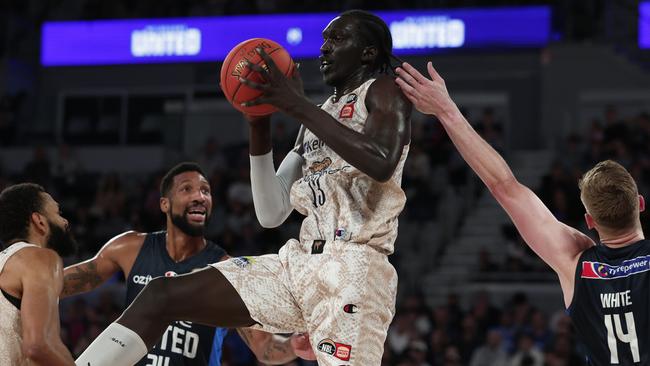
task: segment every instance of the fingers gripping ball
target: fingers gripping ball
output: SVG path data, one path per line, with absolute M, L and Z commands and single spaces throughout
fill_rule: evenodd
M 247 107 L 241 106 L 241 103 L 247 102 L 255 99 L 261 96 L 263 92 L 243 84 L 239 80 L 240 77 L 261 84 L 265 82 L 262 76 L 257 72 L 251 70 L 248 66 L 248 61 L 266 68 L 266 64 L 260 55 L 257 53 L 256 48 L 261 48 L 272 58 L 280 72 L 287 76 L 293 75 L 294 69 L 294 63 L 287 51 L 280 45 L 272 40 L 260 38 L 253 38 L 245 41 L 239 44 L 232 49 L 227 56 L 222 65 L 220 76 L 220 86 L 226 98 L 236 109 L 253 116 L 257 116 L 268 115 L 278 110 L 271 105 L 265 104 Z

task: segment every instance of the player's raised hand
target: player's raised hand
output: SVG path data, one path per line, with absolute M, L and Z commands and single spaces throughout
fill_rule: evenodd
M 298 333 L 291 336 L 291 345 L 295 355 L 302 359 L 309 360 L 316 360 L 316 357 L 314 353 L 310 342 L 307 334 L 303 333 Z
M 427 68 L 431 79 L 425 77 L 421 73 L 408 63 L 404 62 L 401 67 L 396 68 L 397 75 L 396 82 L 407 97 L 421 113 L 439 116 L 446 111 L 454 110 L 455 106 L 448 93 L 444 80 L 433 67 L 431 62 L 427 62 Z
M 262 83 L 257 83 L 245 78 L 240 78 L 240 82 L 252 88 L 259 90 L 263 92 L 262 96 L 254 100 L 247 102 L 241 104 L 247 107 L 263 104 L 271 104 L 282 110 L 287 109 L 298 98 L 304 97 L 304 93 L 302 80 L 298 71 L 298 65 L 296 65 L 291 78 L 284 75 L 279 69 L 271 57 L 262 48 L 257 48 L 256 50 L 264 60 L 266 65 L 265 67 L 248 62 L 248 67 L 252 70 L 260 74 L 265 81 Z

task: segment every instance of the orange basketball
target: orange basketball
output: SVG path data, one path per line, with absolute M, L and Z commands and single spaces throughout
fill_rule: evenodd
M 266 66 L 261 56 L 256 52 L 256 48 L 262 48 L 273 60 L 279 69 L 284 75 L 289 76 L 293 73 L 294 67 L 294 63 L 287 51 L 280 45 L 272 40 L 261 38 L 254 38 L 245 41 L 239 44 L 232 49 L 227 56 L 222 65 L 220 76 L 220 85 L 223 92 L 228 101 L 237 109 L 247 114 L 254 116 L 261 116 L 270 114 L 278 110 L 271 105 L 265 104 L 248 107 L 241 106 L 241 103 L 247 102 L 257 98 L 263 93 L 239 82 L 239 77 L 245 78 L 258 83 L 264 83 L 264 81 L 259 73 L 252 71 L 247 65 L 247 60 L 262 67 Z

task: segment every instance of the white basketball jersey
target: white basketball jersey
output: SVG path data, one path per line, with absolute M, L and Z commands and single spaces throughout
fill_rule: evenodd
M 22 351 L 22 328 L 20 315 L 20 311 L 0 293 L 0 365 L 27 365 L 31 363 L 24 357 Z M 27 247 L 33 247 L 34 245 L 23 242 L 19 242 L 12 245 L 0 252 L 0 276 L 2 275 L 2 271 L 7 260 L 14 254 L 20 250 Z
M 303 141 L 304 154 L 303 177 L 294 182 L 291 191 L 291 203 L 296 210 L 307 216 L 303 221 L 300 233 L 300 241 L 304 243 L 316 240 L 341 240 L 359 244 L 367 244 L 384 253 L 388 254 L 393 253 L 398 224 L 397 217 L 404 207 L 406 199 L 401 183 L 403 168 L 409 149 L 408 144 L 404 147 L 400 160 L 391 178 L 386 182 L 382 183 L 375 180 L 348 163 L 310 131 L 306 129 Z M 371 79 L 336 101 L 333 95 L 320 107 L 342 124 L 358 132 L 363 132 L 368 114 L 365 104 L 366 93 L 375 79 Z

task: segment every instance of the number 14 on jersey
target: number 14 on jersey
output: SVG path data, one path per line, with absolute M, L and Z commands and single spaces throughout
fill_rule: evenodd
M 634 316 L 632 312 L 628 312 L 624 314 L 627 332 L 626 334 L 623 330 L 621 319 L 621 314 L 606 314 L 604 317 L 605 326 L 607 330 L 607 336 L 608 346 L 611 354 L 610 363 L 615 364 L 619 364 L 618 344 L 619 341 L 629 345 L 632 356 L 635 363 L 640 362 L 640 357 L 638 340 L 635 325 Z

